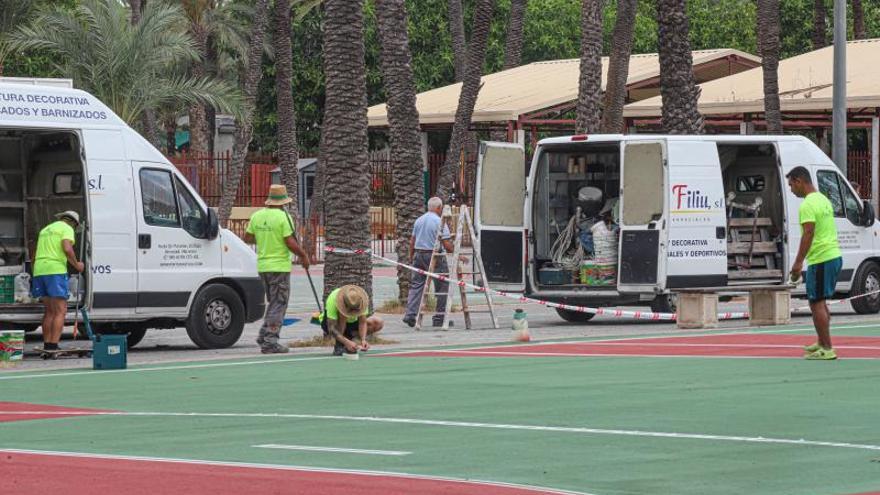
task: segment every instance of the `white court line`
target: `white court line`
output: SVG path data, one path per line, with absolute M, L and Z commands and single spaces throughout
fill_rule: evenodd
M 272 470 L 310 472 L 321 473 L 335 473 L 379 477 L 389 477 L 457 483 L 469 485 L 476 485 L 511 488 L 536 491 L 540 493 L 559 495 L 592 495 L 585 492 L 577 492 L 529 485 L 512 483 L 415 474 L 386 471 L 327 468 L 305 466 L 221 461 L 157 457 L 102 454 L 62 451 L 50 451 L 6 448 L 0 448 L 1 453 L 96 459 L 166 463 Z
M 657 347 L 712 347 L 757 348 L 790 348 L 803 349 L 803 346 L 789 344 L 785 345 L 781 344 L 735 344 L 713 343 L 699 344 L 701 343 L 656 343 L 622 342 L 618 343 L 612 342 L 597 342 L 593 345 L 602 346 L 627 346 L 642 347 L 646 346 Z M 839 345 L 834 347 L 835 350 L 840 349 L 880 350 L 880 346 L 861 346 Z
M 343 453 L 390 456 L 402 456 L 411 455 L 413 452 L 403 451 L 369 450 L 359 449 L 326 447 L 295 445 L 271 444 L 265 444 L 261 445 L 253 445 L 254 448 L 276 449 L 285 450 L 308 451 L 322 452 Z
M 10 380 L 36 378 L 73 376 L 99 374 L 104 375 L 111 373 L 129 373 L 227 367 L 255 364 L 271 364 L 335 359 L 335 356 L 318 356 L 316 357 L 280 358 L 266 360 L 235 362 L 217 362 L 187 365 L 172 365 L 159 367 L 129 368 L 121 370 L 87 370 L 60 372 L 49 372 L 30 374 L 24 371 L 4 373 L 0 380 Z M 742 332 L 751 327 L 735 327 L 725 332 L 682 334 L 657 334 L 628 337 L 609 337 L 595 340 L 561 341 L 552 340 L 548 341 L 537 341 L 526 344 L 518 344 L 517 347 L 555 343 L 571 343 L 580 342 L 584 343 L 610 341 L 619 341 L 651 339 L 671 337 L 698 337 L 702 336 L 777 333 L 792 333 L 810 330 L 812 327 L 759 330 Z M 415 349 L 377 353 L 376 355 L 391 356 L 425 352 L 429 349 Z M 838 326 L 831 329 L 851 329 L 880 327 L 880 322 L 872 324 Z M 472 350 L 486 347 L 484 344 L 477 347 L 462 347 L 463 350 Z M 504 341 L 496 341 L 498 345 Z
M 803 358 L 799 356 L 721 355 L 677 354 L 633 354 L 606 352 L 602 353 L 542 352 L 527 352 L 492 350 L 483 350 L 473 349 L 471 350 L 464 350 L 422 351 L 430 353 L 438 353 L 470 357 L 504 356 L 517 357 L 611 357 L 642 358 L 679 358 L 702 359 L 782 359 L 786 360 Z M 856 360 L 878 360 L 878 358 L 868 357 L 844 357 L 847 361 Z
M 812 447 L 828 447 L 880 451 L 880 445 L 861 444 L 800 439 L 703 434 L 695 433 L 661 432 L 638 430 L 609 429 L 539 425 L 508 424 L 385 417 L 300 414 L 286 413 L 210 413 L 188 412 L 155 412 L 97 411 L 84 416 L 82 411 L 36 411 L 0 411 L 0 415 L 24 415 L 77 416 L 81 419 L 87 419 L 91 416 L 155 417 L 216 418 L 260 418 L 322 420 L 400 424 L 523 431 L 553 432 L 640 437 L 682 439 L 789 445 Z

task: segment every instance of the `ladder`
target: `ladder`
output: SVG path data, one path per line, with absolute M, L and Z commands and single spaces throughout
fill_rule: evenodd
M 427 271 L 434 274 L 438 259 L 446 259 L 449 268 L 450 280 L 447 290 L 444 324 L 441 329 L 448 330 L 454 289 L 458 288 L 466 329 L 472 329 L 471 314 L 476 313 L 489 313 L 494 330 L 498 329 L 499 325 L 491 295 L 486 291 L 477 291 L 454 282 L 468 279 L 472 282 L 479 275 L 485 288 L 487 283 L 483 264 L 479 250 L 479 243 L 475 241 L 475 235 L 469 209 L 466 205 L 460 206 L 455 228 L 454 248 L 451 254 L 452 263 L 449 263 L 449 253 L 443 252 L 441 238 L 444 226 L 448 226 L 453 214 L 449 206 L 444 207 L 440 227 L 437 233 L 431 258 Z M 423 318 L 427 312 L 426 303 L 429 296 L 434 294 L 434 280 L 428 278 L 421 297 L 415 328 L 420 331 Z M 478 311 L 470 309 L 467 294 L 479 294 L 485 297 L 488 310 Z

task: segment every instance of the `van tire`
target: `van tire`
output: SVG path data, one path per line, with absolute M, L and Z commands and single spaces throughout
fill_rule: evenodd
M 244 329 L 245 317 L 245 307 L 236 291 L 226 285 L 218 284 L 211 284 L 202 288 L 195 297 L 186 324 L 187 333 L 191 340 L 199 347 L 203 349 L 216 349 L 230 347 L 238 341 Z
M 655 297 L 650 306 L 653 313 L 671 313 L 673 314 L 677 312 L 677 296 L 671 294 L 662 294 Z
M 595 313 L 586 313 L 562 309 L 560 308 L 555 308 L 559 316 L 564 320 L 568 322 L 575 323 L 585 323 L 589 321 L 595 317 Z
M 874 262 L 869 261 L 862 264 L 853 281 L 850 296 L 857 296 L 863 294 L 880 290 L 880 265 Z M 854 311 L 859 314 L 875 314 L 880 312 L 880 293 L 875 295 L 858 298 L 851 301 L 851 305 Z

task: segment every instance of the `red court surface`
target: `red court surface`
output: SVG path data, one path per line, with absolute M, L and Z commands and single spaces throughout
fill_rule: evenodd
M 248 493 L 260 494 L 383 495 L 402 495 L 406 494 L 437 495 L 453 493 L 457 495 L 534 495 L 544 493 L 565 493 L 557 491 L 475 482 L 378 473 L 335 472 L 331 470 L 316 470 L 269 465 L 250 465 L 230 463 L 189 462 L 182 460 L 142 459 L 42 454 L 0 451 L 0 472 L 9 474 L 4 475 L 3 493 L 37 494 L 42 493 L 61 493 L 69 495 L 83 495 L 101 493 L 124 493 L 128 495 L 151 495 L 165 493 L 183 493 L 191 495 L 241 494 Z
M 82 416 L 86 416 L 96 412 L 106 412 L 106 411 L 94 409 L 85 409 L 46 405 L 17 402 L 6 402 L 0 401 L 0 411 L 11 412 L 41 411 L 50 412 L 65 412 L 65 417 Z M 58 418 L 58 415 L 46 414 L 0 414 L 0 422 L 20 421 L 29 420 Z
M 811 344 L 816 340 L 813 336 L 778 334 L 743 334 L 643 338 L 581 342 L 568 342 L 449 350 L 418 351 L 392 354 L 401 357 L 557 357 L 602 356 L 717 357 L 788 358 L 803 358 L 803 346 Z M 880 337 L 842 337 L 833 337 L 834 346 L 839 358 L 864 359 L 880 359 Z

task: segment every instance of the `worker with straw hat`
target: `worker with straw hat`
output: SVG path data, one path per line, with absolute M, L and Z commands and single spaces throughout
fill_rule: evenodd
M 289 352 L 289 347 L 279 344 L 278 340 L 281 326 L 288 306 L 290 287 L 291 261 L 291 253 L 297 254 L 303 267 L 307 270 L 311 264 L 308 255 L 296 240 L 294 222 L 283 207 L 292 201 L 284 185 L 274 184 L 270 186 L 269 195 L 265 203 L 266 207 L 256 212 L 251 217 L 246 231 L 245 242 L 256 243 L 258 262 L 258 272 L 263 282 L 267 299 L 267 310 L 257 340 L 263 354 Z
M 75 230 L 80 224 L 79 214 L 74 211 L 65 211 L 55 215 L 58 220 L 48 225 L 40 231 L 37 243 L 33 272 L 32 296 L 44 304 L 44 316 L 42 322 L 43 350 L 57 350 L 65 320 L 69 290 L 68 264 L 78 273 L 84 272 L 84 264 L 77 260 L 73 247 L 75 242 Z
M 321 316 L 321 325 L 325 335 L 331 335 L 335 340 L 334 355 L 340 356 L 344 353 L 354 354 L 361 350 L 369 350 L 367 336 L 379 332 L 385 324 L 377 315 L 370 316 L 369 305 L 369 298 L 365 290 L 355 285 L 346 285 L 330 292 L 327 298 L 324 310 Z

